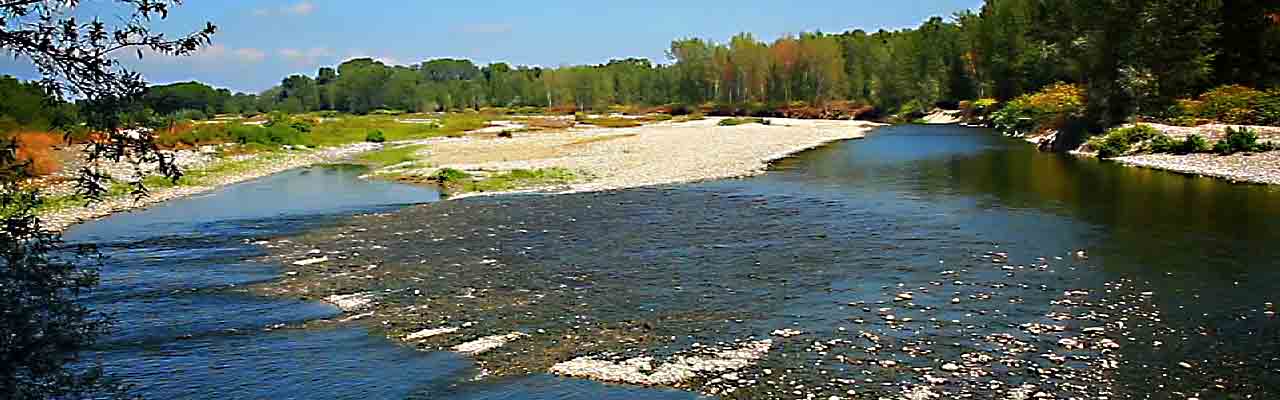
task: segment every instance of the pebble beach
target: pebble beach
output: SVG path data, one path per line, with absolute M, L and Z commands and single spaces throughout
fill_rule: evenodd
M 432 164 L 427 168 L 389 170 L 403 176 L 427 176 L 444 167 L 468 171 L 507 171 L 517 169 L 565 168 L 579 173 L 587 178 L 566 187 L 542 188 L 546 191 L 569 193 L 611 190 L 749 176 L 764 172 L 769 162 L 834 141 L 862 138 L 871 130 L 883 125 L 865 121 L 829 120 L 769 119 L 771 125 L 753 124 L 719 127 L 720 118 L 709 118 L 704 120 L 680 123 L 662 123 L 632 128 L 593 128 L 519 134 L 509 139 L 436 139 L 419 142 L 427 146 L 417 154 Z

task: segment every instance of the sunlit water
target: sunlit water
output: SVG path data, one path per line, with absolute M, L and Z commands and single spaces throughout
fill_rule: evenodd
M 881 129 L 867 139 L 833 144 L 777 163 L 771 173 L 755 178 L 596 194 L 473 199 L 432 205 L 392 215 L 398 230 L 412 225 L 434 234 L 473 236 L 470 246 L 531 250 L 497 256 L 519 274 L 496 286 L 540 288 L 568 284 L 578 298 L 561 305 L 549 299 L 544 320 L 476 321 L 553 328 L 552 316 L 581 314 L 605 321 L 704 315 L 654 327 L 663 334 L 682 335 L 670 347 L 763 334 L 786 325 L 829 338 L 855 318 L 875 319 L 849 303 L 884 301 L 901 289 L 927 286 L 948 268 L 972 270 L 965 280 L 1025 285 L 1025 289 L 999 290 L 996 304 L 945 306 L 951 292 L 969 294 L 982 291 L 957 285 L 939 299 L 917 298 L 918 304 L 939 306 L 934 313 L 902 311 L 917 318 L 959 319 L 991 331 L 1039 319 L 1064 289 L 1101 290 L 1105 283 L 1124 280 L 1145 290 L 1169 327 L 1204 335 L 1152 351 L 1147 343 L 1125 344 L 1134 387 L 1146 387 L 1173 363 L 1227 357 L 1240 362 L 1248 393 L 1272 393 L 1278 386 L 1276 321 L 1263 315 L 1263 303 L 1280 301 L 1280 192 L 1268 187 L 1240 185 L 1036 152 L 1031 146 L 981 131 L 950 127 L 905 126 Z M 278 278 L 278 266 L 247 261 L 263 255 L 252 241 L 349 223 L 344 216 L 436 200 L 431 190 L 357 180 L 358 170 L 315 168 L 284 174 L 72 229 L 69 239 L 99 243 L 112 259 L 93 301 L 119 317 L 119 329 L 100 354 L 108 369 L 153 398 L 691 398 L 688 393 L 595 384 L 543 375 L 468 383 L 477 373 L 471 362 L 448 353 L 417 352 L 353 325 L 344 328 L 267 330 L 273 326 L 338 315 L 325 304 L 250 296 L 237 288 Z M 391 264 L 418 265 L 424 255 L 435 265 L 465 264 L 480 256 L 424 241 L 385 257 Z M 1054 266 L 1050 272 L 1007 275 L 1003 270 L 975 268 L 975 258 L 987 252 L 1008 252 L 1010 264 L 1030 264 L 1045 256 Z M 941 330 L 926 333 L 933 342 L 968 341 L 972 332 Z M 455 276 L 439 290 L 484 286 L 483 277 Z M 481 230 L 504 223 L 544 234 Z M 877 325 L 880 335 L 913 335 Z M 451 214 L 448 221 L 431 220 L 443 211 Z M 1078 249 L 1087 251 L 1088 259 L 1072 259 Z

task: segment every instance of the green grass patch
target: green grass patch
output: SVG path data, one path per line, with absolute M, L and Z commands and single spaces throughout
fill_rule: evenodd
M 431 115 L 427 116 L 403 115 L 397 118 L 431 118 L 440 120 L 439 124 L 406 123 L 398 122 L 396 117 L 381 115 L 355 116 L 345 116 L 332 120 L 319 123 L 312 127 L 308 137 L 315 144 L 321 146 L 333 146 L 367 141 L 375 131 L 382 135 L 374 135 L 387 142 L 421 139 L 444 136 L 459 136 L 468 131 L 482 128 L 486 126 L 491 117 L 481 114 L 467 114 L 457 113 L 440 116 Z
M 407 145 L 409 146 L 391 147 L 376 151 L 364 153 L 358 157 L 361 161 L 380 166 L 394 165 L 419 160 L 414 154 L 426 146 L 420 145 Z
M 451 168 L 443 168 L 428 177 L 428 181 L 435 182 L 450 191 L 459 193 L 474 192 L 499 192 L 572 183 L 580 178 L 577 174 L 567 169 L 554 167 L 538 169 L 518 169 L 482 177 L 478 177 L 463 171 Z
M 770 123 L 767 119 L 761 118 L 727 118 L 722 120 L 717 124 L 720 126 L 735 126 L 756 123 L 754 124 L 770 125 Z
M 477 192 L 491 192 L 515 190 L 526 188 L 570 183 L 577 179 L 576 174 L 565 168 L 544 168 L 531 170 L 519 169 L 492 175 L 476 181 L 470 182 L 467 186 L 468 191 Z

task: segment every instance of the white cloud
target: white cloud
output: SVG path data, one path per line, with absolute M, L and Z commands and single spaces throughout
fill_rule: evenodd
M 307 15 L 312 13 L 315 9 L 315 5 L 309 1 L 303 1 L 293 5 L 287 6 L 281 9 L 285 12 L 296 15 Z
M 248 63 L 256 63 L 265 60 L 266 56 L 265 52 L 261 50 L 253 48 L 243 48 L 235 50 L 236 56 L 241 60 Z
M 317 48 L 303 49 L 285 48 L 278 51 L 279 55 L 298 65 L 315 65 L 321 58 L 330 57 L 336 54 L 328 48 L 316 47 Z
M 512 25 L 499 23 L 476 23 L 463 25 L 459 28 L 463 33 L 472 34 L 501 34 L 510 33 L 513 29 Z
M 223 65 L 234 64 L 252 64 L 264 61 L 267 55 L 264 51 L 254 48 L 234 48 L 219 44 L 214 44 L 200 49 L 186 56 L 175 56 L 158 53 L 148 49 L 142 49 L 143 62 L 171 64 Z M 126 59 L 137 59 L 132 57 L 126 57 Z
M 308 0 L 305 0 L 300 2 L 280 7 L 276 9 L 260 8 L 256 8 L 251 11 L 252 16 L 262 17 L 274 15 L 288 15 L 303 16 L 311 14 L 316 10 L 315 4 Z

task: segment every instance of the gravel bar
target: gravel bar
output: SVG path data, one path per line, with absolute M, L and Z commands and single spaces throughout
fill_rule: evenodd
M 1234 181 L 1261 184 L 1280 184 L 1280 150 L 1263 153 L 1245 153 L 1223 156 L 1211 154 L 1199 154 L 1181 155 L 1159 154 L 1139 155 L 1112 159 L 1126 165 L 1164 170 L 1180 173 L 1211 177 Z
M 772 161 L 831 142 L 865 137 L 866 132 L 883 125 L 865 121 L 829 120 L 769 119 L 771 125 L 751 124 L 732 126 L 717 126 L 721 118 L 709 118 L 704 120 L 680 123 L 662 123 L 633 128 L 608 129 L 603 128 L 519 134 L 509 139 L 451 139 L 424 141 L 425 147 L 420 153 L 433 167 L 394 172 L 404 175 L 425 176 L 445 167 L 469 171 L 507 171 L 517 169 L 564 168 L 585 174 L 589 179 L 551 190 L 564 193 L 601 191 L 748 176 L 763 173 Z

